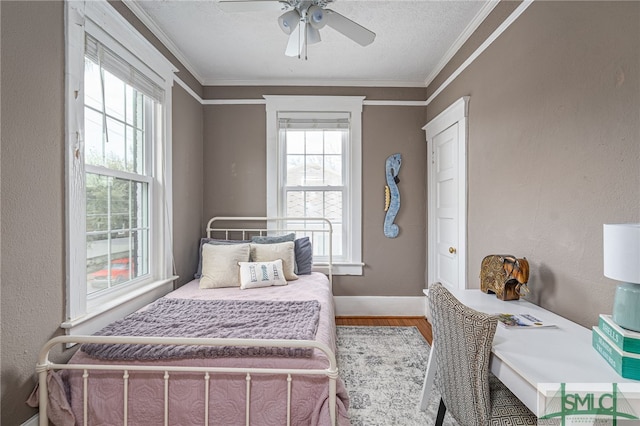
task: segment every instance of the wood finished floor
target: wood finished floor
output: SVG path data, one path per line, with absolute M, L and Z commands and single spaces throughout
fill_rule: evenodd
M 336 318 L 336 325 L 361 326 L 416 326 L 430 345 L 432 342 L 432 331 L 430 323 L 423 317 L 353 317 L 341 316 Z

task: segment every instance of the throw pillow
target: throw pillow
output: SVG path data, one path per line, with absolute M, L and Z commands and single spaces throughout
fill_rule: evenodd
M 294 241 L 295 247 L 294 251 L 295 251 L 296 270 L 295 273 L 299 275 L 306 275 L 311 274 L 313 265 L 313 248 L 309 237 L 302 237 Z
M 293 241 L 273 244 L 250 244 L 251 257 L 251 261 L 256 262 L 263 262 L 274 261 L 278 259 L 282 259 L 284 275 L 287 281 L 295 280 L 299 277 L 294 272 L 295 256 L 294 247 L 295 245 Z
M 250 244 L 218 245 L 204 244 L 202 248 L 202 276 L 200 279 L 200 288 L 203 289 L 209 288 L 236 287 L 240 285 L 239 278 L 239 262 L 248 262 L 250 253 Z
M 251 238 L 251 243 L 264 244 L 273 244 L 291 241 L 295 241 L 295 233 L 285 234 L 287 235 L 273 236 L 255 236 Z
M 240 262 L 240 288 L 243 289 L 257 288 L 261 287 L 286 285 L 287 283 L 284 276 L 281 259 L 277 259 L 276 261 L 270 262 Z
M 238 244 L 249 243 L 249 240 L 230 240 L 207 238 L 201 238 L 198 253 L 199 260 L 197 270 L 193 277 L 197 279 L 201 278 L 202 272 L 202 247 L 204 244 L 223 245 Z

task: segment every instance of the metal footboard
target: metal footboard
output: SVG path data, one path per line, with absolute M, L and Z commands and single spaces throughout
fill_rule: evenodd
M 203 424 L 209 425 L 209 386 L 212 375 L 230 373 L 245 375 L 246 385 L 246 402 L 245 424 L 250 426 L 251 384 L 252 375 L 268 374 L 275 375 L 283 375 L 283 380 L 287 380 L 287 426 L 291 424 L 292 381 L 294 376 L 324 376 L 328 378 L 329 400 L 329 409 L 331 425 L 336 426 L 336 395 L 338 372 L 335 355 L 329 347 L 321 342 L 305 340 L 242 339 L 194 338 L 138 337 L 115 336 L 58 336 L 48 341 L 40 352 L 36 368 L 39 378 L 39 426 L 48 426 L 48 402 L 47 375 L 49 370 L 79 370 L 83 372 L 83 395 L 84 425 L 88 425 L 88 378 L 92 370 L 108 371 L 122 371 L 123 391 L 124 425 L 127 425 L 129 373 L 141 371 L 156 371 L 163 374 L 164 382 L 164 425 L 169 426 L 169 381 L 173 373 L 186 372 L 202 373 L 205 390 L 205 408 Z M 318 349 L 327 356 L 329 367 L 322 369 L 251 368 L 235 367 L 201 367 L 146 365 L 100 364 L 56 364 L 49 360 L 50 350 L 56 345 L 70 343 L 136 344 L 173 345 L 235 346 L 305 348 Z

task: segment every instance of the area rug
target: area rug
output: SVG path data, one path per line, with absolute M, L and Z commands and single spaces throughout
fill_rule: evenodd
M 352 426 L 417 426 L 434 425 L 440 396 L 432 389 L 428 408 L 425 412 L 419 411 L 419 405 L 425 373 L 428 361 L 430 347 L 416 327 L 399 327 L 337 326 L 338 346 L 337 358 L 339 370 L 349 394 L 350 400 L 349 414 Z M 457 426 L 448 413 L 445 417 L 444 425 Z

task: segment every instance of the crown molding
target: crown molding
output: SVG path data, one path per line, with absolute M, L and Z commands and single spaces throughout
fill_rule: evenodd
M 198 96 L 197 100 L 204 105 L 262 105 L 266 104 L 265 99 L 211 99 L 201 100 Z M 426 107 L 426 101 L 398 100 L 363 100 L 361 105 L 370 106 L 401 106 L 422 107 Z M 195 97 L 194 94 L 191 95 Z
M 194 90 L 181 79 L 176 75 L 174 75 L 174 81 L 177 83 L 189 94 L 197 101 L 201 104 L 205 102 L 201 96 L 197 94 Z
M 203 105 L 265 105 L 267 100 L 263 99 L 207 99 L 202 102 Z
M 264 98 L 260 99 L 203 99 L 184 82 L 176 76 L 174 76 L 174 81 L 179 85 L 201 105 L 265 105 L 266 101 Z M 363 99 L 362 104 L 370 106 L 403 106 L 422 107 L 426 106 L 426 101 L 410 100 L 369 100 Z
M 293 80 L 289 79 L 259 80 L 219 80 L 205 80 L 203 86 L 330 86 L 353 87 L 414 87 L 425 88 L 424 81 L 409 81 L 375 80 L 331 80 L 297 79 Z
M 409 106 L 426 107 L 426 101 L 406 100 L 364 100 L 362 105 L 377 106 Z
M 444 68 L 469 38 L 471 36 L 498 4 L 501 0 L 491 0 L 485 4 L 454 42 L 443 56 L 436 66 L 429 74 L 423 83 L 426 88 Z
M 123 4 L 129 8 L 140 20 L 181 63 L 196 79 L 203 86 L 203 77 L 196 71 L 194 66 L 188 61 L 182 52 L 171 39 L 154 21 L 139 4 L 139 0 L 121 0 Z
M 426 101 L 427 106 L 477 58 L 524 12 L 535 0 L 523 0 L 521 4 L 509 15 L 483 43 L 457 68 L 434 92 Z

